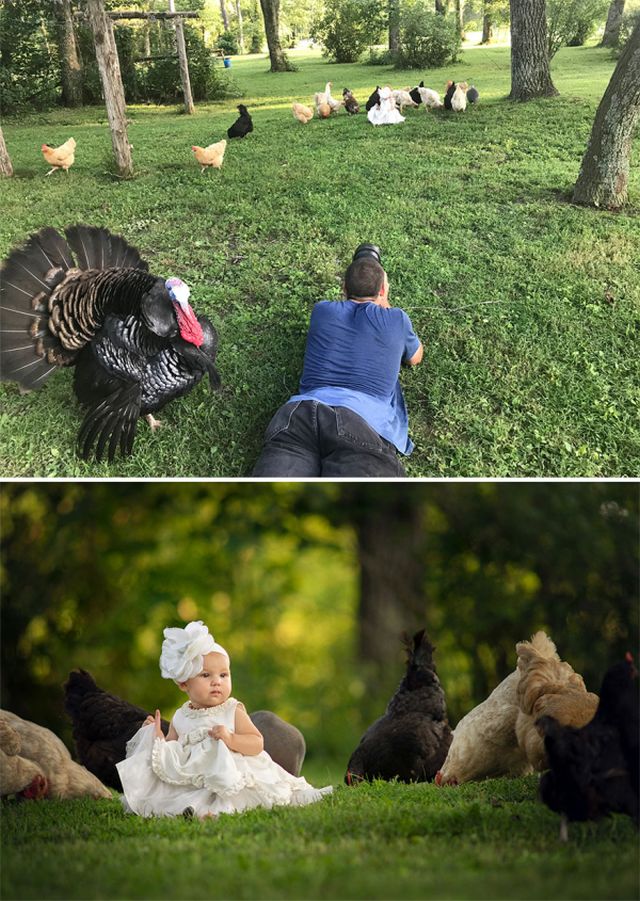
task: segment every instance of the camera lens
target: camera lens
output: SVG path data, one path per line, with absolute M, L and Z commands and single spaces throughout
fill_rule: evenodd
M 364 243 L 358 246 L 355 251 L 353 257 L 353 261 L 359 258 L 366 257 L 370 257 L 376 260 L 381 265 L 381 256 L 380 249 L 376 244 Z

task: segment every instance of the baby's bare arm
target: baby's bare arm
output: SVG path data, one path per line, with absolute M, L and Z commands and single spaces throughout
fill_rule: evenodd
M 230 750 L 249 756 L 254 756 L 262 752 L 264 748 L 264 743 L 262 735 L 250 719 L 243 705 L 238 703 L 235 716 L 235 732 L 231 733 L 225 726 L 217 726 L 212 728 L 209 733 L 213 739 L 222 740 Z

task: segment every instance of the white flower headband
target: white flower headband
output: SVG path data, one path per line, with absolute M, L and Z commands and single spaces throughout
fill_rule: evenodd
M 196 676 L 203 668 L 203 656 L 214 652 L 222 654 L 229 659 L 227 651 L 216 642 L 202 621 L 192 621 L 184 628 L 168 628 L 164 630 L 164 638 L 160 660 L 161 674 L 163 678 L 172 679 L 178 684 L 186 681 Z

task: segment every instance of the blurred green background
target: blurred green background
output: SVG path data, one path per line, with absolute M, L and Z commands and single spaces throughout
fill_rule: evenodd
M 366 726 L 381 712 L 405 669 L 400 634 L 426 626 L 437 649 L 436 660 L 453 724 L 515 667 L 515 643 L 544 627 L 560 651 L 596 692 L 606 666 L 638 645 L 638 485 L 631 483 L 160 483 L 55 483 L 5 483 L 2 487 L 2 706 L 54 730 L 71 746 L 71 732 L 62 703 L 62 686 L 71 668 L 87 668 L 102 687 L 150 710 L 158 705 L 167 717 L 185 698 L 172 682 L 161 679 L 158 664 L 163 628 L 202 618 L 231 655 L 235 694 L 252 710 L 268 707 L 295 724 L 306 734 L 309 764 L 346 760 Z

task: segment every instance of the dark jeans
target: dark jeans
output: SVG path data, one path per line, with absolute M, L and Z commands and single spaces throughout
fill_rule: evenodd
M 283 477 L 324 477 L 329 478 L 352 477 L 405 477 L 405 472 L 394 445 L 380 436 L 357 414 L 345 407 L 333 407 L 317 401 L 307 400 L 287 403 L 278 410 L 266 429 L 264 446 L 253 471 L 253 476 Z

